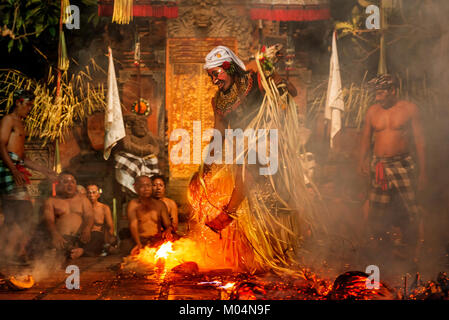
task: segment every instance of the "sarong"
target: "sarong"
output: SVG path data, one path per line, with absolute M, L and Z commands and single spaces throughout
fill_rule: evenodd
M 0 158 L 0 194 L 5 195 L 11 198 L 18 200 L 28 200 L 28 194 L 26 186 L 17 186 L 14 180 L 13 176 L 11 172 L 4 162 Z M 31 175 L 24 167 L 24 161 L 16 154 L 12 152 L 7 152 L 13 163 L 19 171 L 23 173 L 27 184 L 30 184 L 29 178 Z
M 416 193 L 414 185 L 415 163 L 410 155 L 406 154 L 392 157 L 378 157 L 374 156 L 371 165 L 371 190 L 369 199 L 371 209 L 384 211 L 392 206 L 393 193 L 397 192 L 408 214 L 409 220 L 415 220 L 419 214 L 419 209 L 416 200 Z

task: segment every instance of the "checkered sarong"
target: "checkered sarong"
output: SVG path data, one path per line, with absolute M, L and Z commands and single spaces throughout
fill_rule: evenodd
M 124 152 L 120 152 L 115 154 L 114 158 L 115 160 L 115 168 L 120 173 L 116 174 L 116 178 L 119 183 L 129 189 L 133 192 L 135 192 L 133 185 L 134 179 L 138 176 L 145 175 L 150 177 L 161 172 L 158 167 L 158 160 L 156 156 L 152 155 L 148 157 L 144 158 L 138 157 L 132 154 Z
M 419 212 L 416 200 L 416 192 L 413 185 L 414 177 L 415 164 L 411 156 L 407 154 L 391 157 L 378 157 L 374 156 L 371 165 L 371 181 L 370 206 L 374 209 L 386 210 L 391 205 L 392 197 L 392 192 L 396 190 L 398 193 L 406 210 L 411 218 L 416 218 Z
M 26 186 L 17 186 L 14 180 L 13 176 L 11 172 L 4 162 L 0 158 L 0 194 L 7 194 L 9 195 L 15 193 L 20 193 L 27 192 Z M 28 177 L 32 175 L 23 167 L 24 163 L 17 154 L 12 152 L 7 152 L 12 161 L 19 171 L 23 173 L 25 178 L 26 182 L 29 183 Z

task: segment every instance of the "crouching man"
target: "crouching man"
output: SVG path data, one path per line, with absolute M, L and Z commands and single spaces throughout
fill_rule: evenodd
M 163 201 L 152 198 L 152 180 L 147 176 L 136 177 L 134 186 L 139 198 L 129 201 L 127 208 L 127 213 L 131 235 L 136 245 L 131 252 L 131 254 L 137 254 L 144 246 L 157 246 L 166 240 L 173 241 L 172 226 L 166 205 Z
M 92 206 L 88 199 L 77 191 L 77 184 L 73 175 L 69 173 L 61 173 L 58 178 L 57 195 L 46 200 L 44 206 L 44 220 L 49 233 L 52 247 L 64 252 L 68 258 L 75 259 L 83 255 L 84 251 L 83 247 L 90 241 L 91 231 L 93 224 L 94 218 Z

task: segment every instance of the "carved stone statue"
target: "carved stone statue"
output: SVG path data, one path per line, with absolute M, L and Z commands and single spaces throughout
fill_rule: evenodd
M 119 151 L 114 155 L 116 172 L 116 179 L 122 186 L 135 193 L 134 185 L 134 180 L 137 176 L 144 175 L 150 176 L 160 173 L 158 156 L 163 149 L 160 141 L 148 130 L 146 117 L 135 115 L 124 115 L 126 135 L 121 141 Z
M 127 115 L 124 117 L 126 129 L 126 136 L 122 139 L 123 151 L 127 152 L 142 158 L 152 155 L 158 156 L 160 143 L 152 134 L 148 129 L 146 119 L 145 117 L 134 115 Z

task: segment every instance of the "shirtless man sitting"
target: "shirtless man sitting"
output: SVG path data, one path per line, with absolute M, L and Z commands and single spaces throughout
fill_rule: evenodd
M 176 232 L 178 227 L 178 208 L 176 202 L 169 198 L 165 197 L 166 187 L 165 178 L 161 175 L 155 175 L 151 177 L 152 183 L 152 190 L 154 198 L 162 201 L 166 204 L 171 221 L 174 233 Z
M 92 206 L 87 197 L 78 193 L 76 181 L 73 175 L 69 173 L 61 173 L 58 178 L 57 193 L 56 197 L 51 197 L 44 202 L 44 217 L 46 225 L 51 237 L 51 243 L 54 248 L 64 251 L 70 258 L 75 259 L 83 255 L 84 251 L 83 246 L 89 242 L 91 237 L 91 231 L 93 224 L 93 211 Z
M 140 176 L 135 179 L 134 187 L 139 197 L 130 201 L 127 207 L 127 214 L 129 222 L 129 226 L 132 237 L 136 244 L 130 254 L 136 254 L 145 246 L 156 246 L 164 240 L 173 241 L 172 228 L 166 205 L 160 200 L 152 198 L 152 186 L 151 179 L 147 176 Z
M 87 254 L 99 255 L 103 248 L 105 243 L 111 244 L 114 240 L 114 228 L 113 224 L 112 215 L 109 206 L 106 205 L 98 201 L 101 195 L 98 186 L 94 184 L 87 185 L 87 196 L 92 205 L 93 209 L 94 218 L 94 222 L 93 226 L 91 230 L 91 240 L 88 245 L 84 248 Z M 106 225 L 107 230 L 104 229 Z

